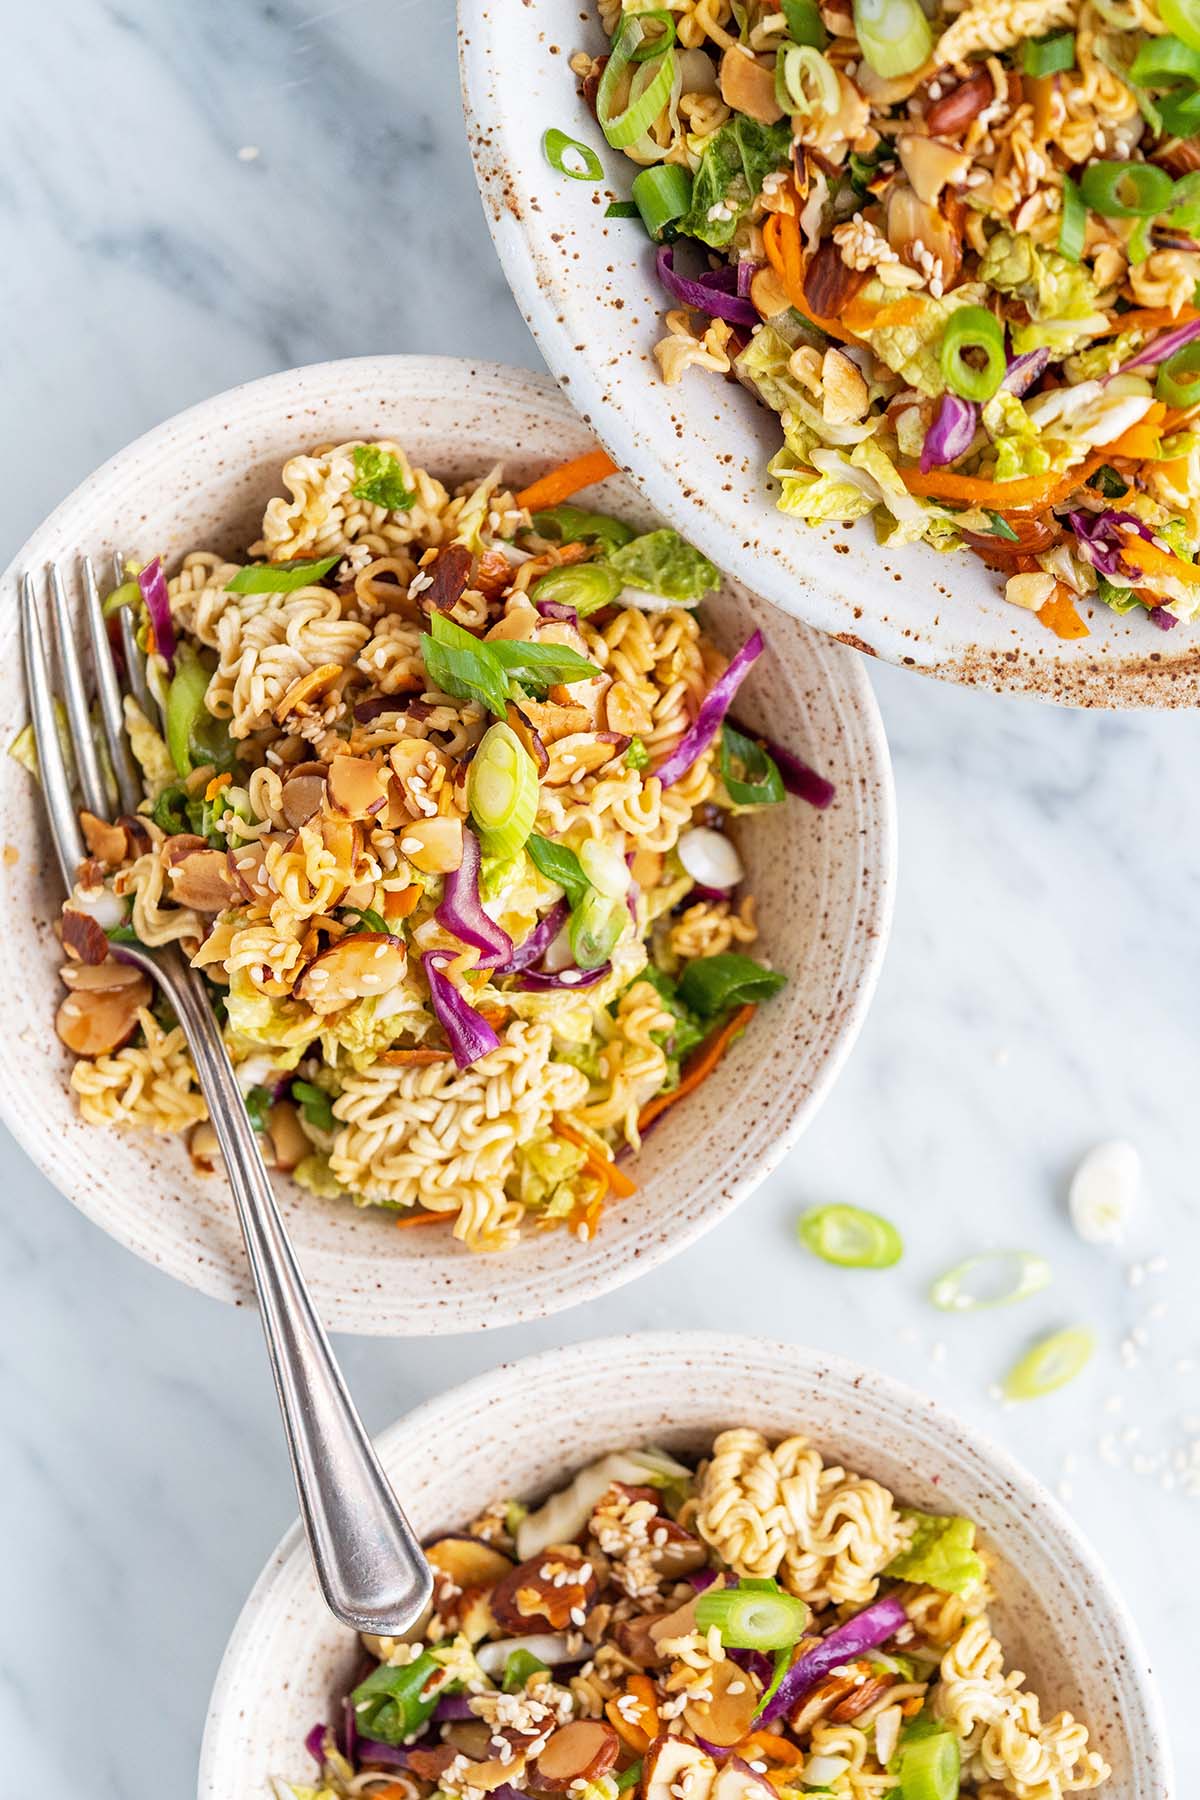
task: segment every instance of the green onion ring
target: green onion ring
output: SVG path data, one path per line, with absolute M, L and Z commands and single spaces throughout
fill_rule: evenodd
M 830 39 L 815 0 L 782 0 L 782 7 L 789 36 L 794 43 L 809 45 L 822 51 Z
M 1200 51 L 1174 37 L 1146 39 L 1140 47 L 1129 69 L 1129 80 L 1138 86 L 1172 87 L 1182 79 L 1194 85 L 1200 85 Z
M 603 179 L 604 171 L 599 158 L 590 147 L 556 128 L 549 128 L 544 134 L 542 146 L 546 161 L 558 172 L 572 179 L 593 182 Z M 576 161 L 577 166 L 571 166 L 568 157 Z
M 1193 232 L 1200 227 L 1200 170 L 1195 170 L 1175 181 L 1170 209 L 1165 213 L 1163 222 L 1167 225 L 1186 231 Z
M 607 142 L 616 150 L 631 147 L 651 126 L 670 98 L 675 72 L 673 36 L 652 38 L 653 48 L 639 57 L 637 53 L 648 42 L 644 21 L 662 21 L 659 13 L 625 14 L 603 72 L 596 95 L 597 117 Z M 635 65 L 624 108 L 616 113 L 612 109 L 626 71 Z
M 640 216 L 649 235 L 657 241 L 666 227 L 689 211 L 692 195 L 692 176 L 687 169 L 675 164 L 655 164 L 640 171 L 633 181 L 631 189 L 636 211 Z
M 506 722 L 496 722 L 488 728 L 468 768 L 467 801 L 482 847 L 487 854 L 509 859 L 524 847 L 534 824 L 538 808 L 539 786 L 537 768 L 518 737 Z
M 775 76 L 776 100 L 784 112 L 796 117 L 806 118 L 819 111 L 830 117 L 836 114 L 840 105 L 840 89 L 836 71 L 823 54 L 812 46 L 785 42 L 778 49 Z
M 1087 222 L 1087 210 L 1077 185 L 1069 176 L 1064 175 L 1062 205 L 1058 243 L 1058 251 L 1071 262 L 1079 262 L 1084 248 Z
M 865 59 L 874 73 L 885 80 L 899 77 L 915 72 L 929 59 L 932 46 L 932 30 L 918 0 L 853 0 L 853 19 L 859 45 Z
M 697 1600 L 695 1610 L 697 1627 L 704 1632 L 716 1625 L 724 1646 L 768 1652 L 794 1645 L 805 1635 L 810 1616 L 809 1607 L 801 1600 L 784 1592 L 772 1582 L 770 1590 L 759 1586 L 703 1592 Z
M 1159 0 L 1159 14 L 1171 33 L 1191 47 L 1200 49 L 1200 7 L 1195 0 Z
M 805 1212 L 799 1223 L 799 1236 L 806 1247 L 823 1260 L 840 1267 L 881 1269 L 890 1267 L 899 1261 L 903 1253 L 903 1241 L 895 1226 L 881 1215 L 847 1204 L 830 1204 Z
M 1192 407 L 1200 400 L 1200 340 L 1194 340 L 1177 351 L 1159 368 L 1156 381 L 1155 396 L 1169 406 L 1185 409 Z
M 983 403 L 997 391 L 1006 371 L 1003 328 L 996 316 L 981 306 L 970 305 L 957 309 L 948 319 L 943 333 L 940 357 L 941 372 L 950 390 L 962 398 Z M 967 349 L 981 352 L 985 360 L 983 368 L 974 367 L 963 358 Z
M 1075 66 L 1076 54 L 1075 34 L 1068 31 L 1035 40 L 1026 40 L 1021 50 L 1021 67 L 1024 72 L 1032 77 L 1039 77 L 1070 70 Z
M 1152 164 L 1103 161 L 1090 164 L 1081 174 L 1080 189 L 1083 200 L 1089 208 L 1105 216 L 1128 218 L 1154 217 L 1169 206 L 1173 189 L 1171 178 L 1166 171 Z
M 1085 1326 L 1073 1326 L 1065 1329 L 1040 1341 L 1014 1365 L 1002 1383 L 1003 1398 L 1012 1402 L 1042 1397 L 1057 1390 L 1078 1376 L 1091 1358 L 1095 1347 L 1094 1334 Z
M 1051 1280 L 1050 1266 L 1045 1259 L 1031 1252 L 998 1250 L 980 1253 L 967 1258 L 937 1278 L 930 1288 L 929 1299 L 935 1307 L 948 1312 L 962 1312 L 1011 1304 L 1029 1297 L 1045 1288 Z M 971 1279 L 978 1271 L 991 1269 L 1003 1275 L 1006 1264 L 1011 1278 L 999 1293 L 983 1295 L 970 1291 Z

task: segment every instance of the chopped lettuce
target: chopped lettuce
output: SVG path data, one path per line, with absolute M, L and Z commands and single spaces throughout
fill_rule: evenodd
M 354 497 L 392 511 L 407 512 L 413 507 L 417 496 L 409 486 L 406 471 L 397 457 L 377 444 L 360 444 L 355 446 L 353 453 L 355 480 L 350 491 Z
M 768 465 L 768 472 L 778 480 L 782 490 L 776 506 L 784 513 L 812 524 L 826 522 L 848 522 L 865 516 L 873 510 L 878 500 L 853 481 L 840 479 L 835 475 L 824 475 L 803 464 L 790 449 L 785 447 L 774 456 Z
M 972 1520 L 962 1517 L 947 1517 L 929 1514 L 913 1509 L 903 1509 L 902 1518 L 914 1527 L 908 1546 L 886 1568 L 888 1578 L 920 1582 L 947 1592 L 966 1594 L 983 1579 L 984 1566 L 974 1548 L 976 1528 Z
M 948 318 L 963 306 L 978 304 L 984 295 L 978 284 L 965 283 L 940 299 L 922 294 L 904 295 L 905 315 L 903 323 L 861 327 L 858 333 L 884 363 L 911 386 L 930 397 L 938 397 L 946 390 L 940 363 L 941 342 Z M 863 289 L 861 299 L 880 308 L 899 304 L 893 291 L 875 278 Z
M 1037 246 L 1027 234 L 1002 231 L 991 240 L 980 265 L 980 279 L 999 292 L 1014 295 L 1024 302 L 1030 314 L 1030 324 L 1013 326 L 1012 341 L 1018 355 L 1046 345 L 1061 356 L 1075 349 L 1106 326 L 1105 315 L 1098 309 L 1096 284 L 1086 266 L 1072 262 L 1055 250 Z
M 1107 382 L 1089 381 L 1040 393 L 1025 403 L 1025 411 L 1038 429 L 1056 471 L 1064 470 L 1082 459 L 1089 448 L 1106 446 L 1143 418 L 1154 400 L 1151 385 L 1140 373 L 1120 373 Z
M 992 439 L 996 452 L 994 480 L 1001 481 L 1043 473 L 1050 468 L 1051 455 L 1041 443 L 1038 429 L 1018 397 L 1007 390 L 1001 388 L 984 405 L 982 413 L 983 424 Z
M 164 739 L 155 729 L 132 697 L 126 694 L 123 700 L 124 722 L 131 750 L 142 771 L 146 794 L 154 801 L 162 791 L 176 781 L 176 770 Z
M 342 1049 L 355 1069 L 362 1073 L 380 1052 L 389 1048 L 396 1039 L 425 1022 L 425 1008 L 415 991 L 405 991 L 399 997 L 402 1004 L 396 1005 L 397 996 L 390 991 L 386 997 L 388 1009 L 378 1017 L 384 997 L 360 999 L 341 1011 L 320 1020 L 321 1039 L 327 1059 L 332 1062 L 337 1060 L 337 1046 Z
M 791 121 L 786 118 L 773 125 L 766 125 L 737 113 L 708 139 L 694 178 L 690 210 L 677 223 L 682 235 L 694 237 L 716 249 L 729 245 L 768 173 L 788 165 L 791 146 Z
M 347 1197 L 347 1192 L 332 1174 L 328 1157 L 322 1153 L 315 1151 L 299 1161 L 292 1173 L 292 1179 L 307 1191 L 322 1199 L 334 1199 Z
M 514 1158 L 517 1197 L 523 1205 L 553 1218 L 566 1216 L 576 1203 L 573 1182 L 585 1160 L 585 1151 L 562 1138 L 552 1137 L 537 1142 L 519 1145 Z
M 607 561 L 625 585 L 688 606 L 695 605 L 720 584 L 720 575 L 715 566 L 696 549 L 684 541 L 677 532 L 664 528 L 637 537 L 613 552 Z
M 243 1053 L 247 1047 L 268 1048 L 283 1052 L 274 1059 L 279 1070 L 294 1068 L 308 1045 L 317 1035 L 322 1022 L 299 1001 L 265 995 L 255 986 L 246 970 L 238 969 L 231 973 L 226 1002 L 228 1027 L 233 1041 L 230 1047 Z

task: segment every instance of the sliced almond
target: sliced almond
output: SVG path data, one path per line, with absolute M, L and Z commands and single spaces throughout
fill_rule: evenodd
M 100 992 L 112 991 L 134 986 L 146 978 L 133 964 L 118 961 L 111 957 L 101 964 L 67 963 L 58 971 L 64 984 L 73 991 Z
M 614 1728 L 605 1721 L 581 1719 L 569 1722 L 552 1733 L 546 1745 L 532 1765 L 536 1787 L 552 1793 L 566 1792 L 575 1782 L 593 1782 L 608 1772 L 616 1763 L 620 1749 L 620 1741 Z
M 208 848 L 193 851 L 168 867 L 171 897 L 177 904 L 203 912 L 218 912 L 229 906 L 235 897 L 236 884 L 230 872 L 227 852 Z
M 770 265 L 764 265 L 752 276 L 750 284 L 750 299 L 762 319 L 768 320 L 787 310 L 791 306 L 791 301 L 779 277 Z
M 57 1034 L 69 1050 L 80 1056 L 95 1057 L 111 1053 L 129 1041 L 137 1028 L 139 1009 L 148 1004 L 151 997 L 151 984 L 146 976 L 139 976 L 138 981 L 126 987 L 96 991 L 69 992 L 58 1008 L 55 1023 Z
M 81 810 L 79 816 L 80 826 L 89 851 L 92 857 L 110 866 L 116 866 L 124 860 L 127 854 L 127 837 L 122 825 L 109 823 L 86 810 Z
M 312 1151 L 312 1146 L 302 1128 L 296 1107 L 290 1101 L 278 1101 L 270 1108 L 267 1118 L 267 1130 L 274 1152 L 275 1166 L 283 1172 L 290 1172 Z
M 722 1763 L 709 1795 L 709 1800 L 778 1800 L 777 1791 L 770 1781 L 739 1756 L 730 1756 Z
M 666 858 L 662 852 L 639 847 L 634 853 L 631 871 L 632 878 L 639 888 L 646 889 L 654 887 L 661 881 Z
M 91 914 L 66 906 L 62 913 L 62 940 L 64 948 L 82 963 L 97 965 L 103 963 L 109 955 L 109 944 L 103 928 Z
M 243 898 L 249 900 L 258 900 L 270 898 L 274 892 L 265 872 L 266 845 L 260 841 L 255 841 L 227 851 L 227 861 L 232 882 Z
M 289 777 L 284 784 L 281 807 L 284 818 L 293 829 L 298 829 L 320 811 L 324 803 L 326 790 L 324 773 L 302 772 Z
M 330 663 L 313 669 L 292 683 L 276 705 L 273 715 L 276 723 L 281 724 L 291 713 L 307 709 L 317 700 L 324 697 L 343 675 L 343 670 L 340 664 Z
M 427 1747 L 413 1747 L 406 1752 L 405 1768 L 420 1779 L 436 1783 L 461 1753 L 453 1744 L 444 1743 Z
M 540 779 L 549 767 L 549 757 L 545 746 L 533 722 L 524 709 L 510 700 L 506 709 L 507 722 L 533 761 Z
M 308 965 L 294 991 L 320 1015 L 335 1012 L 359 999 L 378 996 L 394 987 L 404 978 L 407 962 L 405 947 L 400 938 L 373 932 L 356 932 L 344 938 L 323 952 Z
M 581 1622 L 572 1615 L 589 1610 L 599 1586 L 595 1570 L 576 1546 L 553 1547 L 513 1569 L 491 1592 L 491 1607 L 501 1628 L 517 1635 L 541 1630 L 560 1631 Z
M 647 1670 L 660 1666 L 665 1659 L 653 1637 L 654 1628 L 666 1614 L 647 1614 L 616 1622 L 611 1628 L 614 1640 L 621 1652 L 640 1669 Z
M 713 1665 L 710 1675 L 711 1700 L 689 1704 L 684 1710 L 684 1720 L 697 1737 L 721 1747 L 728 1747 L 741 1741 L 751 1729 L 761 1694 L 760 1686 L 751 1674 L 732 1661 L 727 1660 Z
M 207 839 L 194 833 L 178 833 L 163 839 L 160 849 L 160 858 L 166 868 L 196 851 L 209 848 Z
M 961 183 L 971 165 L 969 152 L 940 143 L 935 139 L 913 134 L 904 134 L 897 139 L 897 148 L 903 169 L 917 197 L 927 205 L 936 205 L 943 188 Z
M 188 1153 L 194 1167 L 202 1173 L 212 1173 L 221 1154 L 216 1131 L 210 1121 L 204 1120 L 193 1126 L 187 1137 Z
M 462 1589 L 490 1589 L 511 1572 L 513 1565 L 512 1560 L 478 1538 L 467 1536 L 447 1536 L 426 1547 L 425 1555 L 431 1565 L 449 1577 Z
M 520 709 L 525 718 L 536 731 L 547 749 L 559 738 L 590 730 L 590 719 L 587 710 L 581 706 L 543 701 L 525 697 Z
M 769 66 L 759 62 L 741 46 L 735 44 L 724 52 L 720 64 L 719 79 L 721 98 L 733 111 L 743 113 L 764 124 L 773 124 L 785 116 L 776 96 L 774 63 Z
M 892 1684 L 892 1678 L 887 1674 L 871 1676 L 857 1684 L 854 1691 L 843 1698 L 830 1710 L 829 1717 L 833 1722 L 848 1723 L 858 1718 L 881 1699 Z
M 611 684 L 605 697 L 605 722 L 608 729 L 631 736 L 650 732 L 653 722 L 651 710 L 647 699 L 630 684 L 618 679 Z
M 431 583 L 421 594 L 422 604 L 442 612 L 451 610 L 466 589 L 470 580 L 474 558 L 469 548 L 460 544 L 449 544 L 438 550 L 432 562 L 425 567 Z
M 717 1772 L 717 1762 L 698 1746 L 681 1737 L 662 1735 L 653 1740 L 643 1759 L 642 1786 L 644 1800 L 678 1800 L 679 1794 L 686 1794 L 686 1800 L 708 1800 Z
M 380 812 L 386 804 L 387 792 L 383 778 L 377 766 L 365 759 L 348 756 L 337 756 L 330 763 L 327 778 L 328 800 L 334 811 L 348 818 L 361 820 Z
M 582 774 L 595 773 L 620 753 L 616 744 L 604 740 L 607 734 L 599 734 L 589 731 L 581 731 L 556 740 L 550 748 L 550 767 L 544 779 L 547 786 L 560 786 L 568 784 Z M 618 739 L 622 748 L 627 746 L 628 739 Z
M 510 599 L 504 616 L 485 633 L 486 640 L 532 641 L 542 620 L 527 596 L 523 594 Z
M 352 882 L 362 846 L 362 836 L 358 823 L 342 817 L 325 815 L 319 821 L 322 840 L 326 848 L 334 858 L 339 870 L 349 870 Z
M 458 816 L 439 816 L 406 821 L 401 828 L 398 844 L 400 852 L 418 869 L 425 873 L 449 873 L 461 866 L 463 855 L 463 822 Z

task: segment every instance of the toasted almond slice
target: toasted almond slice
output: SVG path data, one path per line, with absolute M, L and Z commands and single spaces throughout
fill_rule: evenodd
M 109 955 L 109 943 L 104 931 L 96 919 L 90 914 L 68 906 L 62 910 L 62 940 L 64 949 L 83 963 L 95 965 L 103 963 Z
M 341 664 L 331 663 L 318 666 L 292 683 L 276 705 L 273 716 L 277 724 L 281 724 L 292 712 L 308 708 L 316 699 L 324 696 L 336 683 L 343 673 Z
M 608 1772 L 615 1765 L 620 1749 L 620 1741 L 614 1728 L 607 1721 L 582 1719 L 572 1721 L 555 1730 L 532 1766 L 537 1787 L 553 1793 L 567 1791 L 576 1782 L 592 1782 Z
M 298 829 L 320 811 L 325 799 L 326 785 L 324 774 L 308 771 L 289 776 L 284 785 L 281 807 L 284 818 L 293 829 Z
M 449 873 L 460 867 L 463 856 L 463 822 L 458 816 L 439 816 L 407 821 L 400 829 L 398 844 L 400 852 L 418 869 L 425 873 Z
M 194 850 L 177 862 L 172 863 L 168 869 L 171 897 L 177 904 L 203 912 L 218 912 L 230 905 L 235 895 L 235 883 L 229 869 L 227 852 L 215 849 Z
M 362 998 L 377 997 L 397 985 L 404 977 L 407 961 L 405 947 L 400 938 L 373 932 L 355 932 L 324 951 L 309 964 L 294 991 L 319 1014 L 332 1013 Z
M 723 53 L 719 74 L 721 97 L 733 111 L 743 113 L 763 124 L 774 124 L 783 117 L 783 110 L 776 99 L 775 69 L 760 63 L 742 46 L 735 44 Z
M 329 766 L 327 781 L 329 802 L 335 812 L 352 819 L 364 819 L 381 811 L 386 804 L 387 794 L 383 779 L 376 765 L 364 759 L 345 755 L 334 757 Z
M 195 851 L 209 848 L 207 839 L 197 834 L 190 833 L 178 833 L 163 839 L 160 849 L 160 857 L 164 865 L 168 867 Z
M 57 1034 L 69 1049 L 78 1056 L 95 1057 L 113 1052 L 129 1041 L 137 1027 L 139 1008 L 148 1004 L 151 996 L 150 981 L 139 975 L 138 983 L 123 988 L 95 991 L 69 992 L 58 1008 L 55 1023 Z
M 212 1173 L 220 1156 L 219 1143 L 215 1129 L 209 1120 L 203 1120 L 193 1126 L 187 1137 L 188 1153 L 194 1167 L 202 1173 Z
M 550 1548 L 511 1571 L 491 1593 L 491 1603 L 498 1625 L 512 1633 L 523 1634 L 539 1630 L 560 1631 L 580 1622 L 573 1614 L 587 1611 L 593 1603 L 598 1585 L 595 1569 L 575 1545 Z
M 750 1673 L 727 1659 L 714 1665 L 710 1672 L 711 1700 L 685 1706 L 683 1717 L 696 1736 L 721 1748 L 738 1743 L 751 1729 L 761 1693 L 759 1684 Z
M 523 708 L 510 701 L 506 709 L 507 722 L 535 764 L 539 778 L 544 776 L 549 766 L 549 757 L 545 746 L 532 720 Z
M 750 299 L 763 320 L 772 318 L 790 307 L 791 301 L 778 276 L 770 265 L 765 264 L 753 276 L 750 283 Z
M 285 1173 L 293 1170 L 304 1157 L 310 1154 L 312 1146 L 301 1126 L 296 1107 L 290 1101 L 278 1101 L 270 1108 L 267 1119 L 267 1130 L 274 1152 L 275 1166 Z
M 481 1540 L 468 1536 L 447 1536 L 426 1547 L 425 1556 L 432 1566 L 447 1576 L 459 1587 L 465 1590 L 489 1590 L 512 1571 L 513 1565 L 510 1559 Z
M 527 596 L 523 594 L 511 598 L 504 616 L 485 633 L 485 641 L 496 640 L 507 640 L 525 642 L 534 640 L 541 618 Z
M 80 825 L 91 856 L 103 863 L 113 866 L 120 864 L 127 856 L 127 837 L 122 825 L 109 823 L 86 810 L 81 810 L 79 816 Z
M 717 1762 L 698 1746 L 683 1738 L 663 1734 L 652 1742 L 643 1759 L 642 1789 L 645 1800 L 676 1800 L 678 1793 L 685 1792 L 688 1800 L 708 1800 L 717 1772 Z
M 610 733 L 596 733 L 586 729 L 555 740 L 550 748 L 550 768 L 544 779 L 546 786 L 565 786 L 581 774 L 595 773 L 622 753 L 629 740 Z
M 270 897 L 273 891 L 265 873 L 266 845 L 260 841 L 255 841 L 227 851 L 227 861 L 231 878 L 242 897 L 248 900 L 263 899 Z
M 120 962 L 111 957 L 99 964 L 67 963 L 59 970 L 60 978 L 72 991 L 102 992 L 113 991 L 134 986 L 146 978 L 133 964 Z
M 608 729 L 631 736 L 650 732 L 653 722 L 651 711 L 644 697 L 628 683 L 622 680 L 612 682 L 605 696 L 605 723 Z

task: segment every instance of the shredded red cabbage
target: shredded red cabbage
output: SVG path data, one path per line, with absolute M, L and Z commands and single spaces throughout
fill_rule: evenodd
M 306 1735 L 304 1741 L 304 1747 L 317 1763 L 319 1768 L 323 1768 L 325 1760 L 324 1746 L 328 1727 L 323 1723 L 318 1723 L 312 1727 Z
M 682 777 L 713 741 L 740 685 L 752 665 L 766 648 L 761 630 L 756 630 L 732 659 L 725 671 L 705 696 L 695 719 L 676 747 L 661 764 L 652 770 L 664 788 Z
M 1024 395 L 1045 370 L 1050 360 L 1050 349 L 1044 346 L 1011 358 L 1006 373 L 1000 384 L 1001 388 L 1019 397 Z
M 753 276 L 765 265 L 750 259 L 740 259 L 736 266 L 736 292 L 739 297 L 744 299 L 749 296 Z
M 507 962 L 493 970 L 495 976 L 515 974 L 540 962 L 550 944 L 558 934 L 566 920 L 569 910 L 565 900 L 559 900 L 521 943 L 514 948 Z
M 523 970 L 518 978 L 517 985 L 520 989 L 528 991 L 546 991 L 563 988 L 574 989 L 590 987 L 605 977 L 611 971 L 611 964 L 607 962 L 595 969 L 583 970 L 576 967 L 570 967 L 554 972 L 532 969 Z
M 979 420 L 979 408 L 975 403 L 948 392 L 943 397 L 923 442 L 920 459 L 921 473 L 928 473 L 932 468 L 945 465 L 964 455 L 973 442 Z
M 445 1032 L 457 1067 L 466 1068 L 499 1046 L 500 1041 L 495 1031 L 467 1002 L 443 972 L 445 965 L 453 959 L 447 951 L 429 951 L 422 956 L 422 962 L 429 985 L 431 1002 L 434 1012 Z
M 510 961 L 513 951 L 512 940 L 502 928 L 486 914 L 481 903 L 478 886 L 482 852 L 478 838 L 468 827 L 463 829 L 463 859 L 458 869 L 447 874 L 444 879 L 443 897 L 435 913 L 438 923 L 462 941 L 481 952 L 477 967 L 488 968 Z
M 471 1720 L 478 1716 L 472 1711 L 471 1696 L 465 1693 L 444 1696 L 438 1702 L 433 1715 L 435 1721 L 440 1722 Z
M 367 1762 L 388 1768 L 406 1769 L 408 1765 L 408 1749 L 416 1746 L 402 1747 L 379 1740 L 362 1737 L 357 1740 L 357 1759 L 359 1763 Z
M 757 1679 L 764 1690 L 768 1687 L 773 1675 L 772 1658 L 762 1651 L 736 1648 L 729 1651 L 730 1658 Z
M 1142 367 L 1156 366 L 1168 359 L 1200 334 L 1200 318 L 1162 333 L 1152 339 L 1130 359 L 1123 363 L 1115 373 L 1122 373 Z M 1104 378 L 1112 379 L 1111 375 Z
M 813 769 L 797 755 L 757 730 L 731 717 L 729 723 L 743 735 L 761 743 L 778 766 L 785 789 L 795 797 L 802 798 L 818 810 L 823 810 L 831 804 L 836 794 L 836 787 Z
M 717 1572 L 709 1568 L 689 1572 L 684 1578 L 696 1593 L 702 1593 L 718 1579 Z
M 578 626 L 578 610 L 566 603 L 549 600 L 541 600 L 535 599 L 533 603 L 535 609 L 542 618 L 564 622 Z
M 833 1668 L 881 1645 L 908 1621 L 905 1608 L 896 1598 L 889 1596 L 874 1602 L 825 1636 L 790 1667 L 775 1693 L 759 1715 L 758 1724 L 764 1724 L 793 1708 Z
M 397 713 L 410 710 L 409 697 L 401 695 L 383 695 L 358 703 L 353 710 L 356 722 L 365 723 L 387 713 Z
M 1180 622 L 1178 617 L 1161 606 L 1156 606 L 1149 611 L 1148 618 L 1155 626 L 1164 631 L 1172 629 Z
M 758 323 L 758 314 L 752 303 L 737 293 L 739 278 L 738 271 L 728 266 L 693 279 L 682 277 L 675 272 L 673 246 L 663 244 L 656 253 L 656 268 L 659 280 L 672 296 L 688 307 L 723 319 L 734 324 L 751 326 Z
M 156 651 L 166 659 L 169 670 L 173 670 L 176 639 L 167 586 L 162 570 L 161 559 L 157 557 L 137 574 L 137 583 L 148 613 L 153 632 Z
M 1076 537 L 1081 555 L 1108 580 L 1127 586 L 1138 586 L 1141 576 L 1122 560 L 1123 541 L 1119 528 L 1134 529 L 1145 539 L 1152 539 L 1153 533 L 1143 521 L 1130 512 L 1107 509 L 1097 514 L 1075 509 L 1065 516 Z
M 352 1700 L 348 1696 L 343 1699 L 343 1725 L 341 1746 L 343 1753 L 351 1763 L 356 1762 L 359 1739 L 356 1711 Z

